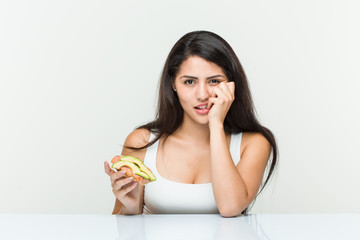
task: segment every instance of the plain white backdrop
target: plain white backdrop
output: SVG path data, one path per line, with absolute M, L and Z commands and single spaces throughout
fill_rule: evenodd
M 103 162 L 120 153 L 126 136 L 137 126 L 153 119 L 156 106 L 156 95 L 158 80 L 167 55 L 174 43 L 185 33 L 195 30 L 209 30 L 221 35 L 235 50 L 247 74 L 260 121 L 273 131 L 278 141 L 280 153 L 279 165 L 274 178 L 255 204 L 252 213 L 360 213 L 359 173 L 360 163 L 359 151 L 360 119 L 359 29 L 360 29 L 359 1 L 330 0 L 216 1 L 117 1 L 45 1 L 5 0 L 0 3 L 0 213 L 111 213 L 114 201 L 109 181 L 103 170 Z

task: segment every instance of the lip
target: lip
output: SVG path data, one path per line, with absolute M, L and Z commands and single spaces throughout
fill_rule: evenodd
M 207 108 L 208 103 L 204 103 L 202 104 L 196 105 L 194 108 L 197 113 L 200 114 L 206 114 L 211 110 Z M 199 109 L 199 107 L 204 107 L 202 106 L 206 106 L 206 108 L 203 108 Z

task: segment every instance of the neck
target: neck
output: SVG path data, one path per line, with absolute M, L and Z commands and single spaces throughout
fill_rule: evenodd
M 185 118 L 182 123 L 179 127 L 173 134 L 174 135 L 184 139 L 186 139 L 190 141 L 194 141 L 198 143 L 209 143 L 210 139 L 210 132 L 208 124 L 200 124 L 188 121 Z

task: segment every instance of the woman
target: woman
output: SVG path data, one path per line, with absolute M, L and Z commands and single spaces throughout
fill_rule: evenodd
M 253 103 L 245 74 L 236 55 L 228 43 L 219 36 L 211 32 L 203 31 L 195 31 L 184 35 L 174 46 L 169 54 L 161 76 L 158 109 L 156 119 L 148 124 L 139 127 L 128 136 L 125 142 L 122 154 L 139 157 L 154 173 L 158 180 L 144 186 L 139 184 L 129 178 L 124 178 L 124 172 L 111 170 L 109 164 L 105 161 L 105 172 L 109 175 L 116 200 L 113 214 L 180 213 L 219 213 L 225 217 L 232 217 L 247 212 L 248 207 L 256 197 L 261 186 L 265 186 L 273 172 L 277 161 L 277 146 L 273 134 L 266 128 L 260 125 L 255 116 Z M 269 164 L 269 170 L 264 183 L 262 184 L 265 168 Z M 269 160 L 271 152 L 273 157 Z

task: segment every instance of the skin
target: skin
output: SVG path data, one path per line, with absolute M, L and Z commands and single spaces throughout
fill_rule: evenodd
M 184 118 L 182 124 L 172 135 L 167 138 L 166 143 L 160 139 L 156 164 L 159 174 L 166 179 L 176 182 L 195 184 L 211 182 L 216 203 L 220 214 L 224 217 L 231 217 L 239 215 L 254 199 L 259 189 L 270 153 L 271 146 L 264 136 L 258 133 L 243 133 L 240 149 L 241 160 L 237 166 L 234 165 L 229 149 L 230 135 L 225 133 L 223 123 L 226 115 L 234 99 L 234 83 L 229 81 L 220 66 L 193 55 L 183 62 L 173 85 L 184 111 Z M 116 200 L 113 214 L 142 214 L 144 186 L 128 183 L 121 172 L 114 173 L 105 161 L 105 172 L 109 175 Z M 148 142 L 150 133 L 142 128 L 131 133 L 124 143 L 134 146 L 141 146 Z M 135 156 L 143 160 L 147 150 L 135 151 L 124 149 L 122 154 Z M 203 114 L 199 113 L 194 107 L 200 104 L 206 104 L 209 111 Z M 184 149 L 186 149 L 186 158 L 184 158 Z

